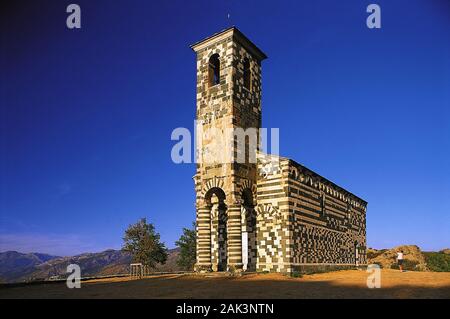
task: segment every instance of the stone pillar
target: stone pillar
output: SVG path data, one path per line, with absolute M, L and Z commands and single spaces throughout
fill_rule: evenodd
M 228 213 L 227 236 L 228 241 L 227 245 L 228 251 L 228 256 L 229 270 L 233 272 L 236 271 L 241 273 L 243 265 L 242 262 L 242 250 L 241 217 L 241 205 L 234 205 L 229 207 L 228 208 L 227 213 Z
M 248 209 L 243 206 L 241 206 L 241 238 L 242 244 L 241 242 L 242 248 L 242 255 L 243 271 L 246 271 L 248 268 L 248 262 L 249 264 L 248 255 L 248 230 L 247 219 Z
M 211 213 L 211 206 L 203 206 L 198 208 L 197 209 L 197 243 L 196 241 L 197 249 L 197 261 L 195 269 L 200 272 L 211 271 Z
M 357 268 L 359 265 L 359 248 L 357 243 L 355 246 L 355 264 Z
M 219 216 L 220 214 L 219 210 L 218 203 L 212 204 L 211 211 L 211 255 L 212 271 L 218 271 L 219 257 L 220 259 L 219 252 Z

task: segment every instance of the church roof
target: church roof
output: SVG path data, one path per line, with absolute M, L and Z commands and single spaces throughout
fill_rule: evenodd
M 267 55 L 261 50 L 251 41 L 237 28 L 234 26 L 226 29 L 212 35 L 202 40 L 195 43 L 190 46 L 196 52 L 215 42 L 220 40 L 232 34 L 234 38 L 234 40 L 238 42 L 243 46 L 253 55 L 260 61 L 261 61 L 267 58 Z
M 340 190 L 350 195 L 359 200 L 366 205 L 367 205 L 367 201 L 358 196 L 344 188 L 340 186 L 326 178 L 314 171 L 290 158 L 284 158 L 282 159 L 287 160 L 295 166 L 300 167 L 306 170 L 320 178 L 325 184 L 328 184 L 334 187 L 335 189 Z
M 322 183 L 332 186 L 334 189 L 339 190 L 349 195 L 363 203 L 364 205 L 368 205 L 367 201 L 358 196 L 328 179 L 319 174 L 311 169 L 299 163 L 291 158 L 285 157 L 278 155 L 270 154 L 259 151 L 258 153 L 259 159 L 264 158 L 268 159 L 269 158 L 278 158 L 280 162 L 287 162 L 290 166 L 299 167 L 316 177 L 320 179 Z

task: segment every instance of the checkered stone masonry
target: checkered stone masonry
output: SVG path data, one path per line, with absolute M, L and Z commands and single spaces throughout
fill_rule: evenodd
M 313 267 L 353 267 L 366 264 L 366 202 L 314 172 L 290 159 L 260 153 L 258 148 L 257 153 L 258 163 L 237 163 L 238 150 L 233 149 L 233 160 L 229 163 L 218 162 L 208 163 L 198 163 L 194 178 L 196 194 L 197 222 L 197 271 L 216 271 L 220 270 L 241 271 L 246 258 L 248 262 L 247 270 L 283 272 L 288 273 Z M 197 119 L 201 124 L 203 130 L 211 128 L 261 128 L 261 61 L 267 57 L 238 30 L 232 27 L 191 46 L 197 55 Z M 214 86 L 210 84 L 209 60 L 213 54 L 218 54 L 220 63 L 220 82 Z M 251 81 L 249 88 L 244 87 L 244 59 L 250 60 Z M 207 153 L 214 139 L 203 139 L 198 153 Z
M 353 267 L 366 264 L 366 202 L 303 166 L 290 159 L 279 157 L 279 162 L 271 174 L 259 174 L 257 182 L 257 200 L 258 204 L 257 233 L 257 271 L 265 271 L 290 272 L 303 270 L 307 268 Z M 261 173 L 266 164 L 274 156 L 259 154 L 258 169 Z
M 291 230 L 291 243 L 290 247 L 292 252 L 291 271 L 300 270 L 308 266 L 320 265 L 325 266 L 357 266 L 366 264 L 366 202 L 303 166 L 292 160 L 285 160 L 289 168 L 285 173 L 284 179 L 287 184 L 286 190 L 289 206 L 290 217 L 292 221 Z
M 242 211 L 243 207 L 251 212 L 256 204 L 256 162 L 250 162 L 248 158 L 242 163 L 237 162 L 238 152 L 235 139 L 229 144 L 233 145 L 231 161 L 200 161 L 197 165 L 196 175 L 194 177 L 196 193 L 198 249 L 203 253 L 197 256 L 196 270 L 200 271 L 221 270 L 240 271 L 244 268 L 243 259 L 248 259 L 247 269 L 254 269 L 256 250 L 255 243 L 256 227 L 251 227 L 254 214 L 246 214 L 242 222 Z M 223 130 L 240 128 L 245 130 L 249 128 L 259 129 L 261 125 L 261 61 L 267 57 L 236 28 L 230 28 L 191 46 L 197 56 L 197 107 L 196 118 L 203 133 L 213 128 Z M 217 138 L 201 135 L 196 151 L 200 154 L 210 154 L 217 144 Z M 219 56 L 219 80 L 217 84 L 211 81 L 212 70 L 217 70 L 211 61 L 213 56 Z M 224 228 L 220 227 L 220 219 L 211 205 L 212 201 L 224 208 Z M 244 63 L 249 61 L 250 83 L 248 87 L 244 87 Z M 243 256 L 242 238 L 246 238 L 248 256 Z M 211 207 L 208 218 L 203 218 L 203 207 Z M 203 250 L 210 250 L 209 263 L 205 263 L 207 255 Z M 203 239 L 209 235 L 208 243 Z M 243 193 L 249 194 L 245 199 Z

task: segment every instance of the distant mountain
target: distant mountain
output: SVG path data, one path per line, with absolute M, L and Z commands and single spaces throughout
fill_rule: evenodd
M 61 258 L 57 256 L 52 256 L 47 254 L 35 253 L 31 253 L 25 254 L 14 251 L 8 251 L 6 252 L 0 253 L 0 278 L 4 281 L 15 281 L 20 278 L 27 275 L 32 273 L 38 265 L 42 264 L 56 258 Z
M 44 280 L 55 276 L 63 278 L 67 276 L 67 266 L 70 264 L 78 264 L 81 269 L 81 277 L 123 274 L 129 273 L 129 266 L 131 262 L 131 257 L 128 253 L 118 250 L 107 250 L 99 253 L 86 253 L 69 257 L 59 257 L 36 253 L 24 254 L 11 251 L 0 253 L 0 280 L 4 282 L 14 282 L 38 280 Z M 161 272 L 181 270 L 176 264 L 176 260 L 179 253 L 179 248 L 170 250 L 167 262 L 163 265 L 158 265 L 155 270 Z

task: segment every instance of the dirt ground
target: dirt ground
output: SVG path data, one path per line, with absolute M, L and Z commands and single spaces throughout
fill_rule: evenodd
M 401 272 L 383 268 L 381 275 L 381 288 L 368 289 L 366 284 L 369 273 L 361 270 L 350 270 L 310 275 L 306 275 L 301 278 L 293 278 L 279 274 L 249 274 L 239 277 L 232 277 L 221 274 L 160 275 L 139 280 L 132 280 L 126 277 L 86 281 L 81 283 L 81 289 L 68 289 L 64 283 L 42 284 L 16 287 L 0 288 L 0 298 L 148 298 L 215 298 L 219 299 L 234 298 L 380 298 L 450 298 L 450 273 L 420 272 Z

